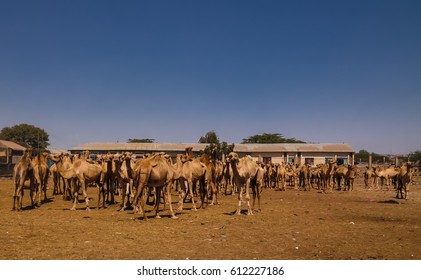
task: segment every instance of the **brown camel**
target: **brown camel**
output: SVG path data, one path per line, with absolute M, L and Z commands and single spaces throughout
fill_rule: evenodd
M 33 168 L 31 159 L 33 150 L 31 148 L 25 150 L 24 154 L 17 164 L 14 167 L 13 171 L 14 193 L 13 197 L 14 199 L 13 206 L 12 210 L 16 210 L 18 211 L 22 210 L 22 203 L 24 192 L 24 187 L 25 181 L 30 180 L 30 191 L 31 205 L 34 207 L 33 193 L 34 185 Z
M 159 206 L 161 191 L 161 189 L 166 189 L 168 201 L 172 218 L 177 218 L 172 208 L 171 195 L 171 185 L 173 174 L 171 167 L 166 159 L 161 154 L 156 154 L 137 162 L 133 171 L 136 183 L 137 183 L 136 193 L 134 199 L 135 213 L 141 211 L 145 220 L 147 220 L 146 213 L 143 208 L 142 203 L 138 202 L 146 186 L 154 188 L 156 195 L 155 217 L 160 219 L 159 212 Z
M 249 156 L 244 157 L 240 159 L 236 153 L 232 152 L 226 156 L 231 165 L 236 183 L 239 188 L 238 201 L 238 206 L 236 212 L 237 216 L 241 214 L 241 205 L 243 201 L 243 193 L 245 193 L 245 200 L 247 204 L 248 210 L 247 214 L 252 216 L 256 198 L 257 196 L 258 202 L 258 209 L 260 212 L 260 199 L 261 189 L 263 182 L 263 176 L 264 170 Z M 253 192 L 253 206 L 250 205 L 250 187 Z
M 47 186 L 49 175 L 49 168 L 47 163 L 47 159 L 48 153 L 43 153 L 38 155 L 32 159 L 32 163 L 34 174 L 34 194 L 35 198 L 38 194 L 38 204 L 36 205 L 40 206 L 41 204 L 41 198 L 43 193 L 44 195 L 44 202 L 48 201 L 47 200 Z M 36 200 L 36 198 L 33 199 Z

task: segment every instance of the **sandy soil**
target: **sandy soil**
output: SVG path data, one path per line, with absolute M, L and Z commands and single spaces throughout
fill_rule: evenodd
M 421 259 L 421 178 L 416 175 L 408 200 L 396 199 L 393 191 L 377 191 L 365 189 L 360 175 L 352 192 L 335 191 L 326 195 L 314 189 L 308 192 L 289 189 L 283 192 L 265 188 L 262 195 L 262 211 L 252 216 L 243 215 L 237 216 L 230 214 L 237 208 L 236 196 L 221 196 L 219 205 L 192 211 L 188 202 L 187 209 L 177 213 L 178 220 L 169 218 L 168 206 L 163 212 L 163 218 L 145 221 L 132 211 L 118 212 L 118 205 L 112 205 L 107 209 L 86 211 L 82 202 L 76 211 L 70 211 L 71 202 L 62 200 L 61 196 L 52 196 L 52 188 L 48 189 L 49 201 L 36 209 L 29 208 L 28 190 L 24 197 L 24 211 L 12 212 L 12 180 L 0 180 L 0 259 L 7 260 L 21 259 L 56 260 L 82 260 L 87 259 L 104 260 L 153 259 L 172 260 L 196 259 L 201 260 L 242 259 L 250 260 L 257 259 L 312 260 L 389 259 L 402 260 Z M 93 198 L 92 206 L 96 205 L 97 188 L 89 188 L 89 195 Z

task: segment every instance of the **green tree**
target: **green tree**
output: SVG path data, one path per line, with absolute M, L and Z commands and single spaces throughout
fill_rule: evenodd
M 220 142 L 215 131 L 210 131 L 204 136 L 200 137 L 199 142 L 200 143 L 212 143 L 216 144 Z
M 384 158 L 387 162 L 390 162 L 392 160 L 388 157 L 380 154 L 372 153 L 370 153 L 366 150 L 363 149 L 356 153 L 354 155 L 356 161 L 367 162 L 369 161 L 369 155 L 371 154 L 373 163 L 378 162 L 383 162 Z
M 128 138 L 127 143 L 155 143 L 155 139 L 148 139 L 150 138 L 140 139 L 135 138 L 133 139 L 129 139 Z
M 226 142 L 220 142 L 218 137 L 215 131 L 210 131 L 204 136 L 200 137 L 199 142 L 200 143 L 208 143 L 208 144 L 202 152 L 206 154 L 213 160 L 222 160 L 222 156 L 223 154 L 227 154 L 233 151 L 234 149 L 234 144 L 231 144 L 231 145 Z
M 410 161 L 413 162 L 421 162 L 421 152 L 420 150 L 416 150 L 418 151 L 412 152 L 408 155 L 410 156 L 408 156 Z
M 20 124 L 10 127 L 4 127 L 0 132 L 0 139 L 11 141 L 21 145 L 27 148 L 31 147 L 35 150 L 39 150 L 41 152 L 45 151 L 49 145 L 48 140 L 49 142 L 49 135 L 42 129 L 29 124 Z
M 278 133 L 263 133 L 265 134 L 258 135 L 254 135 L 247 138 L 243 139 L 242 144 L 253 143 L 305 143 L 304 141 L 298 140 L 294 138 L 284 138 L 282 134 Z

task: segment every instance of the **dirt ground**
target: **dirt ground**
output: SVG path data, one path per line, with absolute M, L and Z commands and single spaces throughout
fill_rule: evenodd
M 24 211 L 12 212 L 12 180 L 0 180 L 0 259 L 5 260 L 83 260 L 87 259 L 102 260 L 186 260 L 229 260 L 351 260 L 355 259 L 368 260 L 374 259 L 421 260 L 421 177 L 416 176 L 408 200 L 396 199 L 394 191 L 365 190 L 361 174 L 352 192 L 335 191 L 326 195 L 314 189 L 308 192 L 289 189 L 283 192 L 265 188 L 262 195 L 262 211 L 251 216 L 243 215 L 231 215 L 237 206 L 236 196 L 220 196 L 220 205 L 192 211 L 188 202 L 187 209 L 177 213 L 178 220 L 169 218 L 168 206 L 163 212 L 163 218 L 145 221 L 132 211 L 118 212 L 118 205 L 112 205 L 107 209 L 86 211 L 82 202 L 76 211 L 70 211 L 71 202 L 62 200 L 61 196 L 52 196 L 51 183 L 48 193 L 50 201 L 35 209 L 28 207 L 30 203 L 27 189 L 24 198 Z M 91 206 L 96 205 L 97 189 L 93 187 L 88 190 L 92 199 Z

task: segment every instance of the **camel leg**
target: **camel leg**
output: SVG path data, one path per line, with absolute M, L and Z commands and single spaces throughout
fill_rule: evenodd
M 73 196 L 73 205 L 71 209 L 69 210 L 76 210 L 76 205 L 78 202 L 78 195 L 79 191 L 78 188 L 80 187 L 76 186 L 75 187 L 73 191 L 74 195 Z
M 193 184 L 193 183 L 190 179 L 188 183 L 189 188 L 189 192 L 192 202 L 194 212 L 195 211 L 197 211 L 196 204 L 194 199 L 193 188 L 195 188 L 195 184 Z
M 87 185 L 85 181 L 84 180 L 82 186 L 82 190 L 84 197 L 86 206 L 86 210 L 88 211 L 90 210 L 89 205 L 89 199 L 87 193 Z M 104 205 L 105 207 L 105 204 Z
M 238 202 L 237 209 L 235 214 L 237 215 L 241 215 L 241 211 L 242 197 L 242 191 L 241 186 L 238 192 Z
M 159 208 L 161 196 L 161 193 L 162 187 L 156 187 L 155 190 L 155 207 L 154 205 L 155 211 L 155 218 L 161 218 L 161 216 L 159 214 Z

